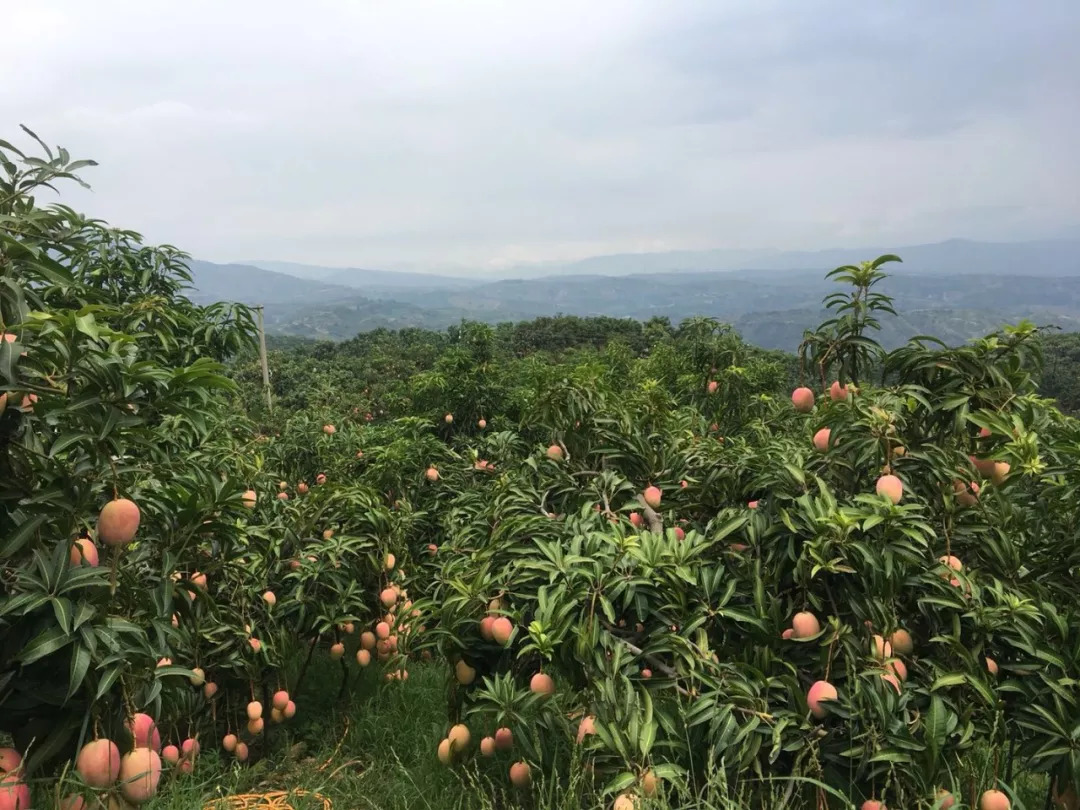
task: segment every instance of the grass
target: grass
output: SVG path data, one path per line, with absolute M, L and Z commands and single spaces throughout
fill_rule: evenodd
M 220 748 L 220 741 L 206 740 L 194 774 L 165 775 L 158 796 L 143 807 L 147 810 L 199 810 L 212 799 L 237 794 L 300 789 L 327 796 L 336 810 L 567 810 L 609 810 L 612 798 L 602 799 L 579 761 L 565 763 L 563 773 L 533 773 L 533 788 L 521 792 L 509 786 L 507 775 L 514 752 L 497 754 L 492 760 L 475 757 L 451 769 L 439 764 L 435 749 L 446 730 L 448 681 L 446 665 L 411 663 L 408 681 L 379 684 L 380 668 L 369 667 L 352 686 L 350 699 L 338 702 L 341 668 L 324 658 L 313 665 L 298 701 L 297 717 L 275 730 L 272 750 L 263 758 L 241 765 Z M 779 780 L 773 789 L 733 798 L 719 768 L 700 793 L 638 803 L 637 810 L 662 810 L 673 807 L 689 810 L 803 810 L 798 798 L 787 793 L 788 782 Z M 1046 796 L 1046 780 L 1040 776 L 1019 777 L 1013 810 L 1041 810 Z M 987 750 L 968 758 L 969 772 L 977 776 L 992 769 Z M 298 795 L 288 800 L 296 810 L 319 810 L 321 802 Z

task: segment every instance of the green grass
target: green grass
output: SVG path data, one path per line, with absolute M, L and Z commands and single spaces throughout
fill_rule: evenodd
M 253 745 L 251 762 L 241 765 L 220 748 L 220 740 L 206 740 L 194 774 L 165 775 L 157 797 L 143 807 L 147 810 L 197 810 L 213 798 L 236 794 L 301 789 L 328 796 L 336 810 L 493 810 L 512 807 L 527 810 L 608 810 L 613 799 L 603 799 L 579 762 L 565 762 L 558 773 L 533 772 L 534 786 L 526 792 L 510 788 L 507 777 L 513 751 L 488 759 L 474 757 L 453 768 L 441 766 L 435 751 L 447 728 L 448 682 L 446 665 L 411 663 L 408 681 L 380 684 L 381 669 L 375 666 L 363 671 L 345 700 L 337 701 L 342 676 L 339 666 L 324 658 L 313 665 L 297 703 L 297 715 L 289 724 L 273 728 L 272 749 L 265 755 Z M 758 786 L 753 796 L 729 789 L 720 770 L 706 779 L 700 795 L 670 795 L 663 801 L 638 802 L 638 810 L 663 810 L 676 807 L 690 810 L 803 810 L 798 795 L 809 795 L 813 787 L 803 782 L 793 796 L 786 793 L 790 782 L 781 779 L 771 788 Z M 1019 776 L 1013 810 L 1041 810 L 1046 796 L 1046 778 Z M 981 785 L 993 767 L 985 749 L 968 758 L 965 770 Z M 297 810 L 316 810 L 321 804 L 298 796 L 290 801 Z M 53 807 L 50 800 L 35 807 Z

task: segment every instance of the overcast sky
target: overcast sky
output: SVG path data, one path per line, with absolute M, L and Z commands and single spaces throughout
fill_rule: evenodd
M 809 0 L 503 0 L 311 0 L 53 1 L 36 3 L 4 1 L 0 57 L 0 137 L 22 143 L 19 123 L 101 165 L 83 174 L 95 190 L 67 197 L 84 211 L 211 260 L 271 259 L 353 266 L 483 267 L 608 253 L 707 247 L 804 249 L 917 243 L 957 237 L 1014 240 L 1080 233 L 1080 0 L 840 2 Z

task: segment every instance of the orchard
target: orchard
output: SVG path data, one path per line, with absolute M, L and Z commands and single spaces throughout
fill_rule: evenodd
M 1025 323 L 955 349 L 924 338 L 887 353 L 873 340 L 879 319 L 893 313 L 881 286 L 892 255 L 833 271 L 839 292 L 825 300 L 832 317 L 805 336 L 794 362 L 746 345 L 724 325 L 694 317 L 674 329 L 651 323 L 645 347 L 614 337 L 571 349 L 501 348 L 502 328 L 467 322 L 430 341 L 421 334 L 358 336 L 348 391 L 298 364 L 275 375 L 277 410 L 265 412 L 253 361 L 253 313 L 239 305 L 198 306 L 185 297 L 187 256 L 38 199 L 91 164 L 38 141 L 39 157 L 0 141 L 0 404 L 0 809 L 129 807 L 151 802 L 213 767 L 240 771 L 281 760 L 310 701 L 313 670 L 341 678 L 335 700 L 347 708 L 361 676 L 377 690 L 418 690 L 411 672 L 437 670 L 445 700 L 426 754 L 433 767 L 482 776 L 514 806 L 543 807 L 550 783 L 573 781 L 585 807 L 974 808 L 1018 808 L 1017 783 L 1037 780 L 1050 804 L 1075 810 L 1080 766 L 1080 623 L 1076 595 L 1080 425 L 1038 395 L 1039 330 Z

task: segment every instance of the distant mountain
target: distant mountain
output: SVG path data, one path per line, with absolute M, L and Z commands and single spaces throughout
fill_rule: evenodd
M 678 251 L 604 255 L 566 263 L 544 263 L 513 268 L 502 275 L 506 278 L 532 278 L 569 275 L 619 275 L 692 271 L 761 270 L 803 270 L 822 271 L 889 253 L 900 255 L 904 265 L 893 265 L 892 273 L 974 273 L 1045 276 L 1058 275 L 1080 275 L 1080 238 L 1012 243 L 996 243 L 957 239 L 932 244 L 832 249 L 817 251 L 743 250 L 718 249 L 698 251 Z
M 262 304 L 267 305 L 283 304 L 288 305 L 299 305 L 311 303 L 323 304 L 336 298 L 356 297 L 356 290 L 345 286 L 297 278 L 293 276 L 252 266 L 239 264 L 218 264 L 197 260 L 189 261 L 189 267 L 192 272 L 194 291 L 189 294 L 192 300 L 203 304 L 221 301 L 232 301 L 252 305 Z
M 276 334 L 343 339 L 374 328 L 441 327 L 466 319 L 495 323 L 557 314 L 637 318 L 665 317 L 676 323 L 697 314 L 730 322 L 752 342 L 767 348 L 795 349 L 804 331 L 822 321 L 821 298 L 841 288 L 823 276 L 832 267 L 879 255 L 887 249 L 871 250 L 806 253 L 767 252 L 774 269 L 640 272 L 643 267 L 750 260 L 747 252 L 716 251 L 601 257 L 574 263 L 575 274 L 487 281 L 400 271 L 347 270 L 281 263 L 265 263 L 309 274 L 326 271 L 334 278 L 347 274 L 351 284 L 335 283 L 324 278 L 304 278 L 249 265 L 192 264 L 198 301 L 231 300 L 264 305 L 268 331 Z M 890 264 L 880 289 L 894 298 L 899 317 L 882 319 L 882 343 L 893 347 L 918 334 L 932 334 L 954 344 L 1022 319 L 1080 329 L 1080 239 L 996 245 L 955 240 L 943 243 L 898 249 L 904 264 Z
M 413 289 L 434 287 L 454 289 L 468 287 L 480 282 L 476 279 L 412 272 L 355 268 L 337 268 L 295 263 L 259 260 L 247 263 L 253 266 L 301 278 L 317 280 L 367 290 L 378 290 L 382 292 L 406 292 Z

